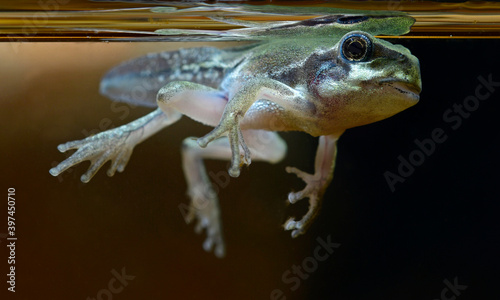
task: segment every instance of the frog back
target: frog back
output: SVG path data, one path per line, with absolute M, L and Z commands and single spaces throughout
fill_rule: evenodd
M 316 59 L 314 58 L 334 46 L 330 40 L 310 39 L 292 40 L 294 39 L 278 39 L 278 41 L 263 43 L 245 52 L 243 60 L 225 76 L 222 86 L 223 90 L 230 90 L 239 86 L 239 83 L 245 82 L 248 78 L 257 77 L 262 77 L 274 79 L 287 85 L 293 88 L 306 84 L 312 70 L 316 66 L 310 63 Z
M 111 69 L 102 79 L 100 85 L 100 93 L 115 101 L 128 103 L 141 106 L 156 107 L 156 96 L 159 89 L 168 83 L 174 81 L 189 81 L 216 88 L 220 85 L 226 73 L 236 65 L 241 57 L 240 53 L 249 47 L 245 46 L 226 50 L 210 47 L 189 48 L 166 52 L 148 54 L 125 62 Z

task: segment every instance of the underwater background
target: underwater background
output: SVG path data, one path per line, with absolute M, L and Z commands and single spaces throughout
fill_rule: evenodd
M 290 149 L 286 158 L 276 166 L 256 161 L 219 192 L 227 256 L 221 260 L 201 248 L 205 235 L 194 234 L 194 225 L 186 225 L 180 207 L 188 202 L 181 164 L 180 146 L 184 137 L 205 135 L 211 129 L 185 117 L 138 146 L 124 172 L 109 178 L 102 169 L 87 185 L 79 181 L 89 164 L 83 163 L 55 178 L 47 171 L 67 156 L 57 151 L 56 145 L 127 123 L 148 113 L 151 109 L 112 102 L 99 94 L 99 81 L 106 71 L 123 61 L 148 53 L 210 44 L 178 42 L 0 42 L 0 181 L 6 200 L 9 188 L 15 188 L 16 210 L 16 293 L 7 291 L 7 275 L 1 281 L 1 299 L 283 299 L 492 299 L 498 298 L 500 235 L 500 199 L 499 184 L 500 40 L 493 38 L 401 38 L 388 40 L 406 47 L 420 60 L 423 89 L 417 105 L 384 121 L 348 130 L 339 140 L 337 162 L 334 178 L 324 197 L 322 211 L 306 234 L 294 240 L 281 226 L 290 215 L 300 216 L 307 210 L 307 202 L 288 207 L 285 202 L 288 192 L 302 189 L 304 183 L 284 170 L 288 166 L 312 171 L 317 139 L 300 133 L 283 133 Z M 0 273 L 8 274 L 7 203 L 5 199 L 0 205 Z M 336 244 L 335 249 L 322 262 L 314 258 L 314 253 L 326 240 Z M 217 174 L 227 169 L 227 162 L 206 161 L 207 170 Z M 441 133 L 433 148 L 425 153 L 417 145 L 434 137 Z M 418 157 L 418 166 L 402 168 L 400 162 Z M 402 182 L 387 183 L 388 172 L 400 178 Z M 242 44 L 211 42 L 218 47 Z M 465 113 L 454 112 L 458 104 L 465 108 Z M 294 274 L 295 266 L 302 266 L 302 274 Z M 484 100 L 476 101 L 479 89 Z

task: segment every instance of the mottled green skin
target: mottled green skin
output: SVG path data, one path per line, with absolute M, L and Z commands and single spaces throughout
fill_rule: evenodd
M 275 26 L 271 26 L 258 29 L 253 28 L 234 30 L 236 34 L 244 34 L 252 38 L 256 38 L 264 40 L 289 39 L 295 39 L 301 36 L 307 36 L 307 38 L 322 38 L 329 37 L 335 40 L 352 31 L 363 31 L 368 32 L 373 35 L 389 35 L 394 36 L 407 34 L 416 20 L 408 16 L 402 15 L 393 16 L 362 14 L 356 14 L 327 16 L 301 21 L 295 22 L 289 25 Z M 348 19 L 355 19 L 360 17 L 367 18 L 362 21 L 350 23 Z
M 372 42 L 372 54 L 365 62 L 350 62 L 340 54 L 340 40 L 317 38 L 291 39 L 278 39 L 274 42 L 268 42 L 247 50 L 242 56 L 237 67 L 230 72 L 222 83 L 221 88 L 229 93 L 228 98 L 251 78 L 268 78 L 282 83 L 298 93 L 301 99 L 296 104 L 294 109 L 285 109 L 278 119 L 281 123 L 281 130 L 295 130 L 304 131 L 314 136 L 326 135 L 342 132 L 346 129 L 374 122 L 391 116 L 417 103 L 421 85 L 418 59 L 405 48 L 376 38 L 366 33 L 358 32 L 368 37 Z M 253 120 L 243 120 L 245 128 L 273 130 L 268 119 L 275 118 L 272 111 L 261 110 L 258 121 L 251 124 Z M 249 115 L 254 116 L 258 115 L 251 107 Z M 401 88 L 405 89 L 408 93 L 401 92 Z
M 369 11 L 306 7 L 294 8 L 266 5 L 262 6 L 243 6 L 242 12 L 258 11 L 288 15 L 320 15 L 320 17 L 298 21 L 266 22 L 245 21 L 229 16 L 222 16 L 211 11 L 207 16 L 219 22 L 242 26 L 247 28 L 233 29 L 225 31 L 188 29 L 159 29 L 154 32 L 170 37 L 166 39 L 184 41 L 188 40 L 203 41 L 238 40 L 271 41 L 278 39 L 293 39 L 305 35 L 309 38 L 320 38 L 329 37 L 336 39 L 351 31 L 364 31 L 374 35 L 381 35 L 398 36 L 408 33 L 415 20 L 404 12 L 390 11 Z

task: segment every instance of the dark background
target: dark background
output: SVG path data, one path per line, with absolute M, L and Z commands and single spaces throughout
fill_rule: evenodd
M 114 299 L 269 299 L 271 291 L 279 288 L 288 299 L 440 299 L 445 279 L 468 286 L 457 299 L 492 299 L 498 296 L 499 243 L 498 226 L 499 193 L 498 188 L 499 146 L 498 119 L 500 87 L 455 131 L 443 119 L 443 112 L 470 95 L 474 95 L 479 76 L 500 81 L 499 40 L 390 40 L 405 45 L 420 59 L 423 87 L 420 104 L 387 120 L 347 131 L 340 140 L 334 180 L 327 191 L 321 213 L 306 235 L 294 240 L 280 227 L 290 215 L 300 215 L 306 211 L 306 202 L 288 207 L 285 202 L 288 191 L 302 189 L 303 183 L 283 170 L 288 165 L 312 171 L 316 140 L 303 134 L 289 133 L 282 135 L 289 143 L 289 153 L 284 161 L 276 165 L 255 162 L 219 193 L 227 252 L 225 259 L 218 259 L 201 248 L 205 236 L 197 236 L 184 222 L 178 207 L 180 203 L 188 203 L 181 166 L 180 145 L 183 137 L 204 135 L 210 129 L 185 118 L 137 147 L 125 172 L 108 179 L 103 169 L 86 185 L 78 180 L 89 164 L 81 164 L 58 179 L 47 173 L 53 164 L 66 158 L 55 148 L 61 142 L 83 138 L 82 130 L 98 129 L 105 119 L 118 126 L 148 113 L 148 108 L 130 108 L 126 117 L 111 109 L 110 102 L 98 94 L 99 80 L 106 70 L 127 58 L 181 44 L 135 43 L 0 44 L 4 67 L 0 72 L 2 91 L 0 98 L 1 184 L 6 196 L 8 187 L 16 188 L 17 251 L 16 264 L 17 294 L 7 293 L 8 299 L 94 299 L 113 277 L 111 271 L 126 269 L 126 273 L 135 277 Z M 405 182 L 396 184 L 392 193 L 382 175 L 387 171 L 397 173 L 399 154 L 406 158 L 416 147 L 413 140 L 430 138 L 434 128 L 442 128 L 448 137 Z M 316 238 L 328 238 L 342 245 L 293 291 L 282 279 L 283 273 L 312 255 L 318 244 Z M 1 274 L 7 274 L 6 241 L 2 237 L 0 255 Z M 0 233 L 6 233 L 6 204 L 0 203 Z M 207 169 L 218 172 L 226 169 L 226 162 L 207 162 Z M 0 284 L 2 295 L 6 290 L 5 275 Z
M 321 268 L 313 276 L 310 299 L 323 298 L 327 295 L 334 295 L 341 299 L 439 299 L 447 278 L 451 283 L 456 276 L 458 284 L 468 286 L 457 299 L 492 299 L 497 297 L 499 239 L 498 230 L 499 191 L 497 186 L 499 163 L 499 134 L 497 128 L 500 94 L 499 88 L 486 100 L 455 130 L 443 118 L 443 113 L 455 104 L 462 104 L 466 96 L 473 95 L 479 83 L 478 76 L 487 78 L 490 73 L 496 82 L 500 81 L 500 58 L 495 54 L 500 45 L 499 40 L 402 40 L 401 44 L 407 47 L 420 59 L 423 88 L 420 104 L 387 120 L 348 131 L 340 141 L 338 162 L 334 181 L 325 198 L 335 200 L 325 202 L 318 231 L 331 232 L 342 245 L 338 255 L 346 255 L 338 261 L 336 256 L 328 261 L 329 267 Z M 400 154 L 406 159 L 417 147 L 413 141 L 431 138 L 431 131 L 441 127 L 448 137 L 404 182 L 395 184 L 395 193 L 391 192 L 383 176 L 386 170 L 397 174 Z M 452 298 L 455 294 L 448 292 L 445 297 Z

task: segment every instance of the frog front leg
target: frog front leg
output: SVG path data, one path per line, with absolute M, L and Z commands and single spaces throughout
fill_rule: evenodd
M 293 167 L 287 167 L 286 170 L 289 173 L 294 173 L 306 183 L 306 187 L 302 190 L 298 192 L 291 192 L 288 197 L 288 201 L 293 204 L 302 199 L 309 198 L 309 207 L 307 212 L 300 221 L 296 221 L 291 217 L 284 225 L 285 230 L 292 230 L 291 234 L 294 238 L 304 233 L 311 224 L 319 212 L 321 205 L 323 195 L 325 191 L 332 179 L 335 165 L 337 136 L 320 136 L 315 159 L 315 167 L 314 174 L 309 174 Z
M 254 78 L 248 80 L 244 83 L 236 90 L 226 106 L 220 122 L 211 132 L 197 140 L 198 144 L 202 147 L 206 147 L 210 142 L 226 134 L 228 137 L 232 153 L 231 162 L 231 166 L 228 171 L 230 176 L 234 177 L 238 177 L 240 173 L 240 169 L 242 165 L 249 165 L 251 161 L 250 156 L 250 152 L 243 138 L 240 127 L 240 123 L 251 106 L 258 100 L 267 100 L 272 102 L 287 110 L 298 110 L 307 107 L 306 101 L 297 91 L 278 81 L 268 78 Z M 240 156 L 240 146 L 243 151 L 243 157 Z

